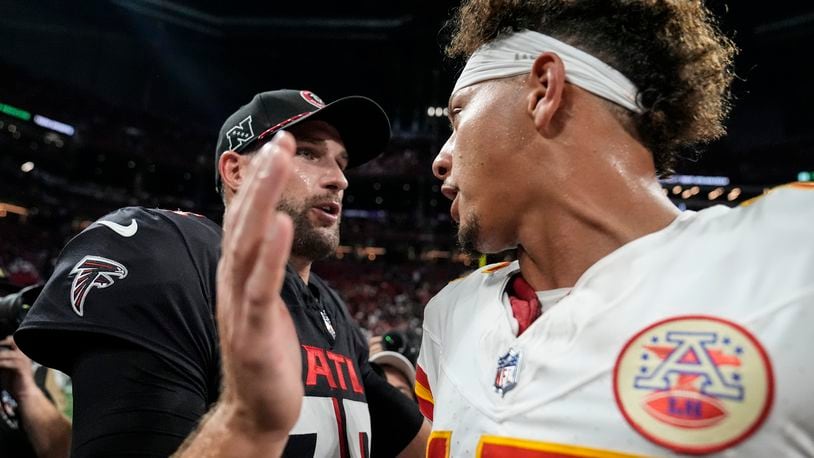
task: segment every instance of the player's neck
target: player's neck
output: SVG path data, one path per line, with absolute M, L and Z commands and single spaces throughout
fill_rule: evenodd
M 524 278 L 538 291 L 573 286 L 582 274 L 596 262 L 630 241 L 660 230 L 669 225 L 680 212 L 664 194 L 653 172 L 620 173 L 610 170 L 603 175 L 601 171 L 594 171 L 589 179 L 575 179 L 563 187 L 556 197 L 547 196 L 546 203 L 529 212 L 520 223 L 518 233 L 519 245 L 518 256 Z
M 309 259 L 298 256 L 292 254 L 289 258 L 289 263 L 292 268 L 296 272 L 306 285 L 308 284 L 310 277 L 311 260 Z

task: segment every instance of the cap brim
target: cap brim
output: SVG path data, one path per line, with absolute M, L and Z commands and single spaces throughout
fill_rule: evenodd
M 388 143 L 391 135 L 389 119 L 384 111 L 377 103 L 370 99 L 362 96 L 349 96 L 335 101 L 305 117 L 301 118 L 285 127 L 286 129 L 309 120 L 323 120 L 336 128 L 345 145 L 349 159 L 348 167 L 355 167 L 366 163 L 382 154 Z
M 368 360 L 381 366 L 388 365 L 393 367 L 400 371 L 408 380 L 411 387 L 413 387 L 416 375 L 416 372 L 413 366 L 405 356 L 397 352 L 391 351 L 382 351 L 372 355 Z

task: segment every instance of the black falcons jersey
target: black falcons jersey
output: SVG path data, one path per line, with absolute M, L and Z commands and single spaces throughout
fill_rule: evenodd
M 39 363 L 66 371 L 76 352 L 72 345 L 75 331 L 120 338 L 156 353 L 187 371 L 198 383 L 197 389 L 212 402 L 217 398 L 219 366 L 216 325 L 214 315 L 216 270 L 220 252 L 221 228 L 203 216 L 185 212 L 128 207 L 109 214 L 90 225 L 68 243 L 61 253 L 52 275 L 15 336 L 20 348 Z
M 351 320 L 342 302 L 330 288 L 312 272 L 307 286 L 291 268 L 287 267 L 282 296 L 289 308 L 296 326 L 303 358 L 302 370 L 305 392 L 300 418 L 292 431 L 283 456 L 295 457 L 333 456 L 337 450 L 340 457 L 370 457 L 371 425 L 365 390 L 365 378 L 371 370 L 367 362 L 368 350 L 355 325 Z
M 130 207 L 116 211 L 98 220 L 70 241 L 61 254 L 54 273 L 15 336 L 21 349 L 35 360 L 70 373 L 74 360 L 94 345 L 93 336 L 99 336 L 97 345 L 107 345 L 105 338 L 116 337 L 158 355 L 183 371 L 183 382 L 166 375 L 178 388 L 210 403 L 217 400 L 220 375 L 217 329 L 214 317 L 216 273 L 222 235 L 219 226 L 196 214 Z M 423 421 L 415 405 L 370 369 L 367 345 L 339 297 L 313 273 L 307 286 L 294 271 L 288 268 L 281 296 L 290 310 L 301 344 L 303 381 L 306 395 L 300 417 L 287 444 L 285 457 L 356 457 L 395 456 L 412 439 Z M 140 368 L 111 369 L 137 378 Z M 153 406 L 157 408 L 192 410 L 186 405 Z

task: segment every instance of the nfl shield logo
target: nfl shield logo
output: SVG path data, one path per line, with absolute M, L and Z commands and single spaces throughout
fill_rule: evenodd
M 495 391 L 502 396 L 516 386 L 519 372 L 521 358 L 520 353 L 513 349 L 510 349 L 505 355 L 499 358 L 498 363 L 497 371 L 494 384 Z

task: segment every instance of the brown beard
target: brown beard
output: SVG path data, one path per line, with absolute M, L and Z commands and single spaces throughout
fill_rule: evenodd
M 307 212 L 315 205 L 327 199 L 332 199 L 332 196 L 318 196 L 308 199 L 300 207 L 290 200 L 282 199 L 278 205 L 277 210 L 287 214 L 292 218 L 294 233 L 291 254 L 300 257 L 313 261 L 326 258 L 334 254 L 339 243 L 339 220 L 333 229 L 319 231 L 308 218 Z

